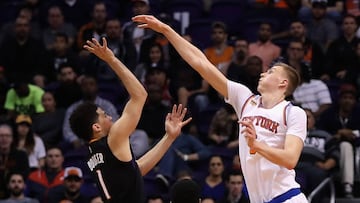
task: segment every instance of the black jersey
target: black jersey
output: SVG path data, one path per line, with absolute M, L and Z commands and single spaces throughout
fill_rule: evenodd
M 102 198 L 104 202 L 109 203 L 143 203 L 144 199 L 143 180 L 139 169 L 134 156 L 132 152 L 132 160 L 128 162 L 124 162 L 119 160 L 114 156 L 109 147 L 107 140 L 107 136 L 104 137 L 89 144 L 90 155 L 87 164 L 92 174 L 96 181 L 98 188 L 101 193 Z

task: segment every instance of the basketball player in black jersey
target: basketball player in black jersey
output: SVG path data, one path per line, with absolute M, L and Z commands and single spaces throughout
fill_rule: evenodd
M 138 160 L 135 159 L 130 146 L 129 137 L 136 127 L 140 118 L 143 107 L 147 97 L 147 93 L 143 86 L 122 62 L 118 60 L 107 46 L 107 41 L 103 37 L 101 46 L 97 40 L 88 41 L 84 48 L 103 60 L 110 66 L 120 79 L 129 93 L 130 97 L 124 109 L 120 118 L 113 123 L 111 117 L 93 103 L 83 103 L 74 111 L 70 118 L 70 124 L 73 132 L 83 139 L 89 142 L 89 147 L 90 155 L 87 164 L 91 171 L 96 181 L 104 202 L 119 203 L 143 203 L 144 199 L 143 182 L 142 176 L 152 169 L 161 158 L 172 143 L 179 135 L 182 127 L 190 122 L 191 118 L 184 120 L 187 109 L 180 106 L 174 105 L 172 112 L 167 115 L 165 123 L 166 134 L 155 146 Z

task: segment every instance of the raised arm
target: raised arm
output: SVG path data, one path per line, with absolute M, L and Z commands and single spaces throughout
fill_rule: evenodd
M 129 100 L 124 108 L 123 112 L 120 118 L 116 121 L 114 123 L 110 130 L 108 139 L 111 150 L 117 148 L 124 142 L 122 141 L 127 140 L 136 127 L 140 118 L 145 101 L 146 101 L 147 93 L 144 87 L 125 65 L 115 57 L 113 53 L 107 46 L 107 42 L 105 38 L 102 38 L 103 46 L 97 40 L 93 38 L 92 41 L 87 41 L 87 45 L 83 47 L 100 58 L 106 62 L 117 75 L 122 82 L 128 92 L 130 96 Z
M 187 109 L 182 107 L 181 103 L 179 106 L 175 105 L 173 107 L 172 112 L 167 115 L 165 123 L 165 127 L 166 133 L 162 139 L 149 151 L 144 155 L 137 161 L 142 175 L 144 175 L 150 171 L 159 161 L 163 156 L 168 149 L 176 138 L 178 137 L 181 132 L 182 127 L 189 123 L 191 121 L 191 117 L 183 121 L 186 115 Z
M 193 68 L 221 94 L 227 98 L 227 80 L 225 76 L 207 59 L 203 52 L 186 40 L 172 29 L 171 27 L 163 23 L 154 17 L 149 15 L 139 15 L 132 18 L 133 21 L 139 23 L 139 28 L 148 28 L 152 29 L 157 32 L 162 33 L 170 42 L 174 46 L 177 51 L 188 64 Z

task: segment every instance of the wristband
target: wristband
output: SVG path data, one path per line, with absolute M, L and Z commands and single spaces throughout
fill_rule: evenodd
M 186 153 L 183 158 L 185 162 L 186 161 L 187 161 L 189 157 L 188 156 Z

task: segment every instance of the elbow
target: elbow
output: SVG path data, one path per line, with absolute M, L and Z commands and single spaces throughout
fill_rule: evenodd
M 296 167 L 298 160 L 299 159 L 292 159 L 290 160 L 285 163 L 285 167 L 290 170 L 294 169 Z

